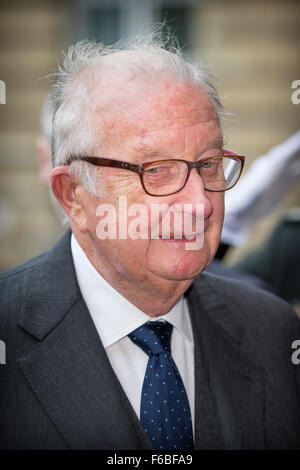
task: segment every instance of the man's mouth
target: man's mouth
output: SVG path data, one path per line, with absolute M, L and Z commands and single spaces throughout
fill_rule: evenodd
M 192 235 L 184 235 L 183 237 L 177 238 L 174 236 L 170 235 L 170 237 L 164 237 L 160 236 L 159 239 L 164 241 L 175 242 L 184 242 L 186 243 L 191 242 L 195 242 L 198 236 L 199 239 L 200 235 L 201 234 L 194 234 Z

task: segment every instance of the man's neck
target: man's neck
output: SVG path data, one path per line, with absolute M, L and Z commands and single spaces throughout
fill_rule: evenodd
M 138 278 L 131 278 L 124 276 L 111 265 L 108 259 L 102 258 L 100 259 L 92 246 L 79 236 L 74 234 L 79 244 L 87 257 L 89 261 L 99 274 L 116 290 L 131 303 L 151 317 L 156 317 L 168 313 L 192 283 L 193 279 L 178 281 L 163 279 L 151 273 L 145 275 Z

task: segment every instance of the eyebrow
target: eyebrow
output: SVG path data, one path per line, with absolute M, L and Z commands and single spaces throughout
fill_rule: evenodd
M 221 137 L 217 137 L 213 142 L 213 146 L 218 145 L 216 144 L 220 144 L 222 146 L 224 145 L 224 141 L 223 136 L 219 136 Z
M 152 147 L 146 144 L 139 144 L 133 149 L 136 151 L 140 154 L 142 154 L 145 159 L 148 160 L 153 160 L 153 158 L 160 157 L 161 159 L 162 153 L 161 149 L 158 149 L 154 147 Z M 204 148 L 200 151 L 196 153 L 196 158 L 200 156 L 203 153 L 211 148 L 217 147 L 223 147 L 224 143 L 223 138 L 222 136 L 219 136 L 211 142 Z
M 139 144 L 133 149 L 140 154 L 142 154 L 145 159 L 152 159 L 160 155 L 161 155 L 161 150 L 157 149 L 146 144 Z
M 205 148 L 201 149 L 201 151 L 197 152 L 196 157 L 197 158 L 201 157 L 202 154 L 207 151 L 213 148 L 218 147 L 223 148 L 224 144 L 224 142 L 223 137 L 218 137 L 215 139 L 206 146 Z

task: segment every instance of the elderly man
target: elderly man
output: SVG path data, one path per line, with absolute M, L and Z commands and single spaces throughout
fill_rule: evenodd
M 298 369 L 292 362 L 292 342 L 300 336 L 299 321 L 287 304 L 271 295 L 213 275 L 199 275 L 210 263 L 217 249 L 222 226 L 224 192 L 237 183 L 245 159 L 223 149 L 221 104 L 209 73 L 204 67 L 186 62 L 177 50 L 170 52 L 150 40 L 131 43 L 115 49 L 88 42 L 76 44 L 66 56 L 53 89 L 54 108 L 52 189 L 69 220 L 71 228 L 52 250 L 1 276 L 1 339 L 6 343 L 7 363 L 1 366 L 1 447 L 7 449 L 156 449 L 163 450 L 297 448 L 300 440 Z

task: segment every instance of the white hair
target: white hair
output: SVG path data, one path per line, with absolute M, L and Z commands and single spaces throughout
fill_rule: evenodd
M 172 38 L 163 36 L 161 26 L 154 27 L 152 33 L 146 36 L 137 36 L 125 41 L 121 41 L 114 45 L 108 46 L 88 40 L 81 41 L 70 47 L 55 75 L 56 79 L 52 92 L 52 101 L 54 109 L 52 144 L 52 150 L 53 166 L 66 164 L 67 158 L 72 155 L 80 156 L 87 155 L 92 155 L 96 144 L 104 138 L 104 133 L 102 129 L 96 126 L 92 111 L 92 99 L 87 99 L 92 86 L 99 78 L 104 77 L 103 97 L 110 86 L 110 78 L 114 73 L 117 77 L 122 72 L 145 80 L 163 75 L 176 81 L 199 85 L 204 89 L 213 104 L 222 128 L 224 111 L 215 84 L 215 80 L 205 62 L 194 63 L 186 59 Z M 70 166 L 70 171 L 79 177 L 87 190 L 96 195 L 100 196 L 104 189 L 95 176 L 97 168 L 87 162 L 75 161 Z

